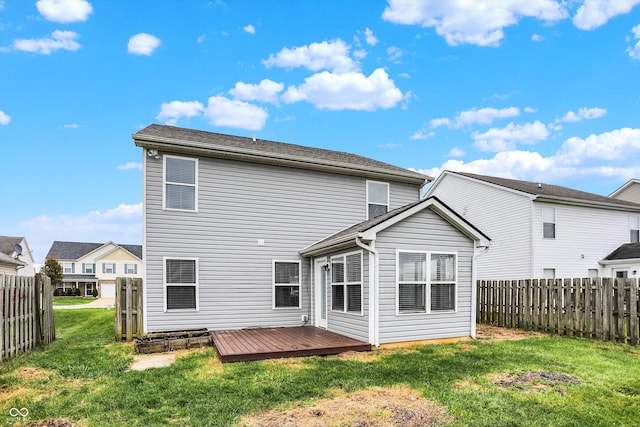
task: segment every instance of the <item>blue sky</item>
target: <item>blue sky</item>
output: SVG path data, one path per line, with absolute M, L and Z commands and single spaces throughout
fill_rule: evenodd
M 640 178 L 640 0 L 509 0 L 480 2 L 426 0 L 280 1 L 0 0 L 0 197 L 0 235 L 26 236 L 37 262 L 42 262 L 53 240 L 141 243 L 142 154 L 130 136 L 149 124 L 159 123 L 352 152 L 436 176 L 445 169 L 545 182 L 607 195 L 632 178 Z

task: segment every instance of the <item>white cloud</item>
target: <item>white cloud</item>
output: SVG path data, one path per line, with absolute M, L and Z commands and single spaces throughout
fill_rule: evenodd
M 244 31 L 249 34 L 253 34 L 252 35 L 256 33 L 256 31 L 253 25 L 249 24 L 244 27 L 243 28 Z
M 304 83 L 299 86 L 290 86 L 281 98 L 287 103 L 306 101 L 323 110 L 358 110 L 373 111 L 381 108 L 385 109 L 393 107 L 403 100 L 403 94 L 395 85 L 384 69 L 378 68 L 368 77 L 358 72 L 352 72 L 341 74 L 330 73 L 325 71 L 306 78 Z
M 448 118 L 442 118 L 432 119 L 429 123 L 429 128 L 436 128 L 442 126 L 448 126 L 454 128 L 460 128 L 468 125 L 477 124 L 483 124 L 487 125 L 492 123 L 495 119 L 508 118 L 517 116 L 521 113 L 518 107 L 509 107 L 501 109 L 489 108 L 473 109 L 461 112 L 452 121 Z
M 550 22 L 567 18 L 568 14 L 562 3 L 552 0 L 527 1 L 523 0 L 506 0 L 491 2 L 486 2 L 463 0 L 389 0 L 389 5 L 384 11 L 382 17 L 389 22 L 408 25 L 419 25 L 423 27 L 434 27 L 437 33 L 444 38 L 449 45 L 472 44 L 483 46 L 498 46 L 504 36 L 503 29 L 516 24 L 522 18 L 532 18 Z
M 128 163 L 121 165 L 117 166 L 117 169 L 120 170 L 126 170 L 137 169 L 142 170 L 142 163 L 138 162 L 128 162 Z
M 0 110 L 0 125 L 6 125 L 10 123 L 11 119 L 11 117 L 4 112 L 5 111 Z
M 263 79 L 258 85 L 245 83 L 241 82 L 237 82 L 234 88 L 228 91 L 237 99 L 248 101 L 257 101 L 277 104 L 279 94 L 284 88 L 284 84 L 273 81 L 269 79 Z
M 74 40 L 80 36 L 76 33 L 71 31 L 65 31 L 57 30 L 52 33 L 50 37 L 38 39 L 18 39 L 14 40 L 13 45 L 14 49 L 22 51 L 37 53 L 48 55 L 53 52 L 60 49 L 64 50 L 73 51 L 77 50 L 82 46 Z
M 531 40 L 536 42 L 540 42 L 544 40 L 544 37 L 542 35 L 538 34 L 533 34 L 531 38 Z
M 514 149 L 517 144 L 534 144 L 547 138 L 549 134 L 547 127 L 539 121 L 522 125 L 516 125 L 512 122 L 503 128 L 492 128 L 483 133 L 473 132 L 474 146 L 483 151 L 492 151 L 496 152 Z
M 39 216 L 19 223 L 19 235 L 29 236 L 29 243 L 36 260 L 44 260 L 45 256 L 54 240 L 90 242 L 105 242 L 112 241 L 123 244 L 140 244 L 142 240 L 142 203 L 131 205 L 121 204 L 116 207 L 103 212 L 95 211 L 82 215 Z
M 602 117 L 606 114 L 607 110 L 600 108 L 587 108 L 581 107 L 577 113 L 572 111 L 568 111 L 561 119 L 555 121 L 564 123 L 568 122 L 578 122 L 578 121 L 594 119 Z
M 193 117 L 200 114 L 204 111 L 204 107 L 199 101 L 172 101 L 168 103 L 162 103 L 160 112 L 155 118 L 169 125 L 175 125 L 180 118 L 187 117 Z
M 201 43 L 203 43 L 206 39 L 206 35 L 204 34 L 200 35 L 196 40 L 196 42 L 200 44 Z
M 390 46 L 392 47 L 387 48 L 386 52 L 389 57 L 389 61 L 397 63 L 399 63 L 399 60 L 405 52 L 402 49 L 395 46 Z
M 465 152 L 457 147 L 454 147 L 448 152 L 447 157 L 461 157 L 465 155 Z
M 379 144 L 378 146 L 381 148 L 387 148 L 391 149 L 392 148 L 396 148 L 401 146 L 401 144 L 397 143 L 387 143 L 385 144 Z
M 350 47 L 343 41 L 339 39 L 329 42 L 325 41 L 320 43 L 311 43 L 310 45 L 283 49 L 275 55 L 271 54 L 268 59 L 261 61 L 267 67 L 278 66 L 276 67 L 290 68 L 303 67 L 312 71 L 318 71 L 322 69 L 326 69 L 338 73 L 350 72 L 359 69 L 358 64 L 352 60 L 349 54 Z
M 437 176 L 444 170 L 463 171 L 494 176 L 535 181 L 550 182 L 563 178 L 574 177 L 597 179 L 605 177 L 612 177 L 625 181 L 640 176 L 640 167 L 636 160 L 640 154 L 640 129 L 625 128 L 599 134 L 593 134 L 585 139 L 574 137 L 567 139 L 556 153 L 546 158 L 537 152 L 525 151 L 506 151 L 495 154 L 494 158 L 484 159 L 477 159 L 467 163 L 452 158 L 439 167 L 418 170 L 430 176 Z
M 379 42 L 373 33 L 374 32 L 367 27 L 365 30 L 365 40 L 367 44 L 367 45 L 374 46 Z
M 412 135 L 411 135 L 409 139 L 412 140 L 422 140 L 430 138 L 436 135 L 433 131 L 429 131 L 423 128 L 417 131 Z
M 93 11 L 91 4 L 85 0 L 38 0 L 35 5 L 42 16 L 49 21 L 61 23 L 80 22 L 86 21 L 88 17 Z
M 631 30 L 634 36 L 636 43 L 632 46 L 627 47 L 627 52 L 631 58 L 638 59 L 640 59 L 640 24 L 639 24 L 634 27 Z
M 78 129 L 80 127 L 79 125 L 75 123 L 70 123 L 72 124 L 67 124 L 63 126 L 64 128 L 69 129 Z
M 161 42 L 158 38 L 150 34 L 146 33 L 140 33 L 131 37 L 128 42 L 128 52 L 132 54 L 149 56 L 153 53 L 156 48 L 160 46 Z
M 204 111 L 204 115 L 214 126 L 224 126 L 249 130 L 258 130 L 262 129 L 268 116 L 267 111 L 257 106 L 237 100 L 233 100 L 220 96 L 209 97 L 208 105 Z
M 633 7 L 640 4 L 640 0 L 584 0 L 583 4 L 579 8 L 573 18 L 573 22 L 576 27 L 583 30 L 591 30 L 599 27 L 605 24 L 613 17 L 630 12 Z

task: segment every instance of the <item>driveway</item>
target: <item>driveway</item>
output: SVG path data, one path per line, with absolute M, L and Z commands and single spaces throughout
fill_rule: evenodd
M 71 305 L 63 306 L 58 306 L 54 305 L 53 308 L 56 309 L 68 309 L 103 308 L 114 308 L 115 302 L 115 298 L 100 298 L 88 304 Z

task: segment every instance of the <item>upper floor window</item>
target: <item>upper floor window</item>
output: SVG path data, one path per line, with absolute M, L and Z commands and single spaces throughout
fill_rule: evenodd
M 82 270 L 83 274 L 94 274 L 96 273 L 95 268 L 95 264 L 93 263 L 83 263 L 82 266 Z
M 543 238 L 556 238 L 556 229 L 555 208 L 553 207 L 543 207 Z
M 61 265 L 63 270 L 63 274 L 71 274 L 75 273 L 75 264 L 71 262 L 62 262 Z
M 456 310 L 456 297 L 457 275 L 456 254 L 446 253 L 411 252 L 398 252 L 398 258 L 397 281 L 398 285 L 397 308 L 399 314 L 421 313 L 452 310 Z
M 173 310 L 186 309 L 197 310 L 198 264 L 197 259 L 165 259 L 164 279 L 165 285 L 165 297 L 166 310 Z
M 388 183 L 372 181 L 367 181 L 367 198 L 368 220 L 384 214 L 389 210 L 389 185 Z
M 332 292 L 332 310 L 361 314 L 362 312 L 362 252 L 355 253 L 331 258 Z
M 137 274 L 137 264 L 133 263 L 125 263 L 124 268 L 124 273 L 127 274 Z
M 102 272 L 105 274 L 116 274 L 116 264 L 114 263 L 103 263 L 103 267 Z
M 274 308 L 300 308 L 300 262 L 296 261 L 290 262 L 274 261 L 273 270 L 274 302 Z
M 640 241 L 640 216 L 630 216 L 629 218 L 630 240 L 631 243 L 636 243 Z
M 173 209 L 193 211 L 197 211 L 197 174 L 198 164 L 197 159 L 186 158 L 170 156 L 164 156 L 164 207 L 167 209 Z

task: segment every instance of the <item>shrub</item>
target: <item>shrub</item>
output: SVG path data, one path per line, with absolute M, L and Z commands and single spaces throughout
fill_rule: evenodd
M 92 294 L 93 297 L 97 297 L 98 296 L 98 292 L 96 288 L 94 288 Z
M 56 288 L 55 290 L 54 288 L 53 295 L 54 296 L 60 296 L 60 290 Z
M 68 296 L 73 296 L 73 292 L 74 292 L 72 288 L 70 288 L 66 290 L 65 295 Z
M 76 296 L 80 296 L 81 294 L 81 292 L 79 288 L 75 288 L 73 292 L 73 295 Z

